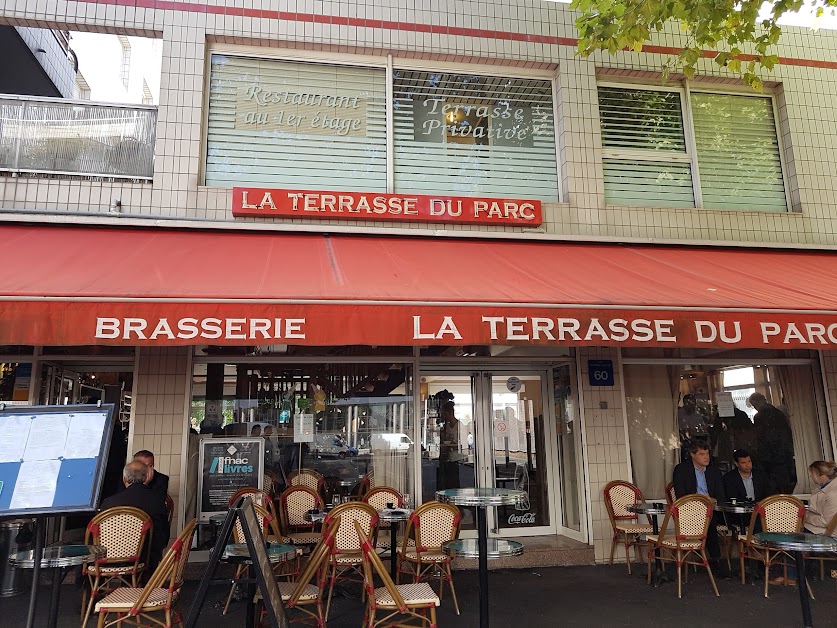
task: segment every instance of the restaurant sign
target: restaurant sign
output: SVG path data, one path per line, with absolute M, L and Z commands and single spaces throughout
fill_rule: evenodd
M 241 187 L 233 187 L 232 214 L 236 217 L 298 218 L 314 219 L 394 221 L 534 227 L 542 224 L 542 209 L 540 200 L 498 198 L 458 197 L 439 195 L 365 193 Z

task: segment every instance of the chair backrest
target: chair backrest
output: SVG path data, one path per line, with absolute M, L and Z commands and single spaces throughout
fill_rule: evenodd
M 98 559 L 95 564 L 139 562 L 142 555 L 142 550 L 146 543 L 150 546 L 153 526 L 152 521 L 148 514 L 138 508 L 119 506 L 104 510 L 97 514 L 88 524 L 85 536 L 85 543 L 102 546 L 107 549 L 106 558 Z
M 173 518 L 174 508 L 174 502 L 172 497 L 168 494 L 166 494 L 165 499 L 165 505 L 167 512 L 167 517 L 169 525 L 170 525 Z
M 461 513 L 456 506 L 436 501 L 430 501 L 424 503 L 412 512 L 408 520 L 407 528 L 404 539 L 404 546 L 406 550 L 408 540 L 413 540 L 418 551 L 439 550 L 443 543 L 456 539 L 459 534 L 462 517 Z
M 312 469 L 303 468 L 303 469 L 293 471 L 288 477 L 289 486 L 304 486 L 318 493 L 321 492 L 324 482 L 324 477 L 318 472 Z
M 403 506 L 403 498 L 402 494 L 393 488 L 381 486 L 375 488 L 370 491 L 363 497 L 363 501 L 367 503 L 377 510 L 380 510 L 386 507 L 386 504 L 391 503 L 399 508 Z
M 324 525 L 321 539 L 310 555 L 305 569 L 297 580 L 295 587 L 286 603 L 288 607 L 295 607 L 305 593 L 306 586 L 316 577 L 318 587 L 321 591 L 325 583 L 328 563 L 327 559 L 333 548 L 336 531 L 341 521 L 340 517 L 335 517 L 328 525 Z
M 341 521 L 334 534 L 335 540 L 332 553 L 336 554 L 347 553 L 359 553 L 361 549 L 354 524 L 359 523 L 366 535 L 374 540 L 376 536 L 379 518 L 377 511 L 371 505 L 356 501 L 342 504 L 330 511 L 324 520 L 324 524 L 330 524 L 333 519 L 340 517 Z
M 605 504 L 612 526 L 615 528 L 617 521 L 636 521 L 638 517 L 637 513 L 628 512 L 627 507 L 636 503 L 644 501 L 643 495 L 639 488 L 629 482 L 620 480 L 615 480 L 608 483 L 603 490 Z
M 374 476 L 374 471 L 370 470 L 363 478 L 360 483 L 359 493 L 359 497 L 362 498 L 370 491 L 375 487 Z
M 268 533 L 273 518 L 267 510 L 256 504 L 253 505 L 262 535 Z M 245 543 L 246 541 L 243 530 L 243 527 L 240 518 L 236 518 L 233 530 L 233 538 L 235 543 Z
M 282 525 L 285 531 L 293 527 L 313 527 L 311 522 L 305 520 L 305 515 L 309 510 L 322 509 L 324 505 L 321 495 L 316 491 L 304 486 L 290 486 L 280 496 L 280 515 L 282 519 Z
M 354 522 L 354 528 L 363 555 L 364 577 L 364 585 L 367 595 L 374 605 L 375 575 L 377 575 L 391 597 L 395 607 L 403 610 L 407 605 L 394 583 L 388 571 L 377 554 L 372 543 L 358 522 Z
M 748 531 L 748 537 L 752 537 L 757 519 L 761 520 L 762 532 L 802 532 L 805 513 L 804 504 L 797 498 L 790 495 L 780 494 L 765 498 L 755 506 Z
M 183 583 L 185 570 L 192 544 L 192 540 L 197 523 L 197 519 L 192 519 L 165 554 L 135 603 L 129 612 L 130 617 L 139 615 L 143 607 L 154 590 L 162 588 L 167 590 L 167 598 L 165 605 L 155 605 L 160 611 L 171 608 L 176 593 L 181 587 Z
M 676 499 L 676 495 L 673 482 L 669 482 L 665 488 L 665 494 L 666 500 L 669 506 L 670 506 L 674 503 Z
M 228 504 L 231 508 L 239 498 L 243 496 L 247 496 L 251 498 L 255 504 L 267 508 L 267 503 L 273 500 L 267 491 L 253 487 L 243 487 L 236 492 L 229 500 Z
M 685 541 L 698 541 L 705 543 L 707 532 L 714 510 L 714 506 L 711 498 L 707 496 L 698 494 L 690 494 L 677 499 L 667 510 L 662 524 L 660 528 L 660 539 L 664 539 L 670 521 L 674 520 L 674 529 L 675 541 L 678 545 Z

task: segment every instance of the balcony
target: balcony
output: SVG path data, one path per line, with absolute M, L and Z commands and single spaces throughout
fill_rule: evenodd
M 152 106 L 109 104 L 53 98 L 41 98 L 0 94 L 0 172 L 28 173 L 149 180 L 153 177 L 153 164 L 157 110 Z

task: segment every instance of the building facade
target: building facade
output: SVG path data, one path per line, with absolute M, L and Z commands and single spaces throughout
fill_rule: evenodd
M 837 135 L 837 40 L 833 32 L 786 29 L 776 69 L 757 94 L 705 58 L 695 79 L 661 79 L 660 69 L 680 41 L 672 29 L 643 51 L 576 58 L 572 11 L 555 2 L 456 2 L 439 9 L 426 2 L 291 1 L 280 10 L 248 0 L 232 8 L 224 3 L 18 2 L 4 6 L 5 22 L 160 39 L 162 48 L 159 106 L 72 104 L 83 114 L 5 118 L 0 163 L 0 226 L 12 266 L 0 306 L 4 400 L 27 404 L 105 399 L 119 404 L 130 450 L 151 449 L 170 481 L 180 526 L 197 513 L 198 442 L 221 432 L 263 438 L 266 464 L 279 479 L 301 461 L 347 481 L 368 474 L 419 499 L 430 499 L 435 488 L 477 484 L 528 488 L 528 507 L 497 514 L 492 526 L 501 535 L 565 536 L 593 547 L 597 561 L 607 559 L 611 534 L 601 490 L 610 479 L 633 479 L 649 497 L 659 497 L 681 452 L 682 424 L 709 438 L 717 464 L 728 466 L 735 447 L 760 448 L 747 397 L 758 391 L 786 414 L 792 433 L 787 489 L 808 493 L 807 463 L 835 457 L 837 308 L 828 289 L 837 226 L 831 163 Z M 298 417 L 313 414 L 315 440 L 302 449 L 291 438 Z

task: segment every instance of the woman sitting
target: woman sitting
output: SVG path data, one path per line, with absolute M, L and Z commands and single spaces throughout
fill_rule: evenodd
M 804 520 L 804 526 L 806 530 L 817 534 L 823 534 L 832 518 L 837 514 L 837 462 L 816 461 L 809 466 L 809 473 L 813 482 L 818 485 L 818 489 L 812 493 Z

